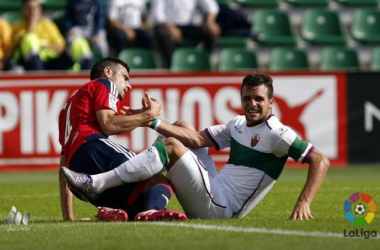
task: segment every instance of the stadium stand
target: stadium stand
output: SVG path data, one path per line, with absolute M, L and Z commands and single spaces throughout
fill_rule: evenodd
M 284 47 L 280 47 L 272 50 L 270 55 L 269 66 L 269 70 L 276 71 L 300 70 L 309 70 L 309 64 L 306 52 L 302 50 L 295 48 Z
M 344 47 L 340 47 L 332 46 L 330 47 L 326 47 L 322 50 L 320 68 L 322 70 L 359 70 L 360 66 L 357 52 L 355 49 Z
M 299 69 L 303 70 L 304 66 L 291 65 L 294 61 L 286 61 L 293 56 L 295 61 L 299 53 L 304 54 L 308 69 L 322 69 L 329 68 L 322 57 L 322 51 L 334 46 L 355 51 L 358 61 L 358 68 L 369 70 L 380 70 L 379 48 L 380 40 L 380 0 L 216 0 L 218 4 L 235 7 L 243 7 L 250 16 L 252 23 L 252 31 L 260 33 L 258 39 L 226 35 L 215 40 L 215 48 L 203 62 L 207 62 L 208 66 L 201 66 L 201 70 L 216 68 L 220 71 L 240 70 L 248 60 L 250 64 L 249 68 L 256 68 L 272 70 L 283 70 Z M 67 0 L 41 0 L 45 17 L 50 17 L 63 32 L 63 19 L 64 11 Z M 0 16 L 12 23 L 21 17 L 20 9 L 22 0 L 0 0 Z M 202 49 L 203 44 L 191 39 L 184 39 L 183 43 L 179 45 L 179 49 Z M 143 66 L 158 69 L 162 67 L 159 59 L 155 66 Z M 97 51 L 93 51 L 95 60 L 102 57 Z M 232 62 L 225 61 L 226 53 Z M 101 0 L 106 7 L 109 0 Z M 353 68 L 349 64 L 341 67 Z M 177 66 L 173 66 L 171 71 L 175 71 Z M 195 54 L 191 54 L 190 58 L 195 58 Z M 233 57 L 230 53 L 238 53 Z M 186 66 L 188 70 L 192 70 L 190 66 Z M 274 56 L 276 62 L 271 61 Z M 151 1 L 147 0 L 148 7 Z M 198 68 L 193 65 L 195 71 Z M 153 51 L 155 55 L 158 51 Z
M 372 51 L 370 65 L 370 70 L 375 71 L 380 71 L 380 46 L 376 46 Z
M 253 69 L 258 68 L 258 65 L 256 56 L 255 52 L 246 48 L 224 48 L 220 53 L 219 58 L 219 60 L 218 71 L 221 72 L 238 70 L 249 69 Z
M 380 12 L 378 9 L 370 8 L 361 8 L 354 11 L 354 13 L 351 28 L 352 37 L 359 42 L 365 44 L 380 44 Z
M 296 45 L 297 41 L 296 37 L 292 28 L 290 24 L 289 18 L 287 13 L 280 10 L 274 9 L 262 9 L 254 12 L 252 20 L 253 21 L 252 28 L 254 32 L 258 34 L 258 42 L 260 45 L 269 46 L 287 45 L 288 46 L 292 45 Z
M 17 10 L 10 10 L 3 12 L 1 15 L 1 17 L 5 19 L 11 24 L 12 24 L 18 20 L 22 17 L 21 11 Z
M 343 31 L 342 26 L 340 22 L 338 13 L 327 9 L 319 8 L 311 8 L 304 11 L 301 30 L 301 34 L 304 40 L 312 44 L 317 45 L 344 45 L 347 43 L 347 39 Z
M 379 2 L 378 0 L 333 0 L 336 2 L 343 5 L 348 6 L 353 6 L 357 7 L 364 6 L 371 6 L 375 7 L 378 6 Z
M 207 71 L 211 70 L 210 58 L 210 54 L 206 51 L 193 48 L 180 48 L 175 50 L 172 56 L 172 61 L 170 71 L 175 72 L 198 71 Z
M 316 7 L 314 6 L 327 7 L 329 4 L 329 0 L 284 0 L 284 2 L 286 2 L 290 4 L 291 5 L 299 7 Z
M 40 2 L 42 6 L 45 10 L 60 10 L 65 8 L 67 0 L 40 0 Z
M 234 1 L 244 7 L 249 8 L 256 8 L 273 7 L 278 7 L 280 1 L 278 0 L 236 0 Z
M 1 12 L 6 11 L 15 10 L 19 10 L 21 7 L 22 0 L 3 0 L 1 1 L 0 2 L 0 10 Z
M 61 33 L 64 34 L 65 32 L 65 26 L 64 22 L 65 16 L 65 11 L 63 8 L 62 10 L 58 10 L 52 13 L 50 17 L 53 22 L 57 25 Z
M 156 69 L 161 67 L 161 63 L 159 59 L 158 54 L 154 51 L 149 49 L 133 48 L 129 48 L 123 50 L 119 53 L 118 58 L 124 61 L 128 64 L 131 69 Z

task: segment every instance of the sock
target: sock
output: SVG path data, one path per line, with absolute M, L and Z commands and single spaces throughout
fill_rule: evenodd
M 95 175 L 91 175 L 93 182 L 93 186 L 95 193 L 101 193 L 106 190 L 113 187 L 119 186 L 123 184 L 123 182 L 116 170 L 110 170 L 110 171 Z
M 154 146 L 150 147 L 122 164 L 118 167 L 114 169 L 120 177 L 123 182 L 127 183 L 143 181 L 164 170 L 165 163 L 169 162 L 168 154 L 165 146 L 163 142 L 157 142 Z
M 150 188 L 150 189 L 146 195 L 144 201 L 144 208 L 143 206 L 144 211 L 151 210 L 151 209 L 160 210 L 164 210 L 166 207 L 173 193 L 171 186 L 167 184 L 159 183 Z
M 159 141 L 152 145 L 156 147 L 162 163 L 165 167 L 169 162 L 169 158 L 167 150 L 165 145 L 163 141 Z

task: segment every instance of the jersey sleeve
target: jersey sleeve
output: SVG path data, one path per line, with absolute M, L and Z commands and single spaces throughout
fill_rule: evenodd
M 207 135 L 214 143 L 217 150 L 220 150 L 225 148 L 230 147 L 231 137 L 230 129 L 231 123 L 233 121 L 230 121 L 224 124 L 212 126 L 206 129 L 205 131 Z
M 119 100 L 116 94 L 117 92 L 115 85 L 110 81 L 107 79 L 97 79 L 98 83 L 96 86 L 97 89 L 94 92 L 94 108 L 95 114 L 98 110 L 103 109 L 110 109 L 114 111 L 116 113 L 118 113 L 119 101 Z
M 271 144 L 273 148 L 273 152 L 276 156 L 280 157 L 286 155 L 287 155 L 296 161 L 304 163 L 304 162 L 309 156 L 314 149 L 312 144 L 301 140 L 294 130 L 286 126 L 284 126 L 277 129 L 273 129 L 272 132 Z

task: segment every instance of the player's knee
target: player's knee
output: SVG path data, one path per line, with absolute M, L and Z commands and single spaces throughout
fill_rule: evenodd
M 169 156 L 173 155 L 177 155 L 178 156 L 183 155 L 183 154 L 186 150 L 186 148 L 180 141 L 173 137 L 169 137 L 164 140 L 164 143 L 165 145 Z
M 163 174 L 159 173 L 151 177 L 146 181 L 144 186 L 142 190 L 142 193 L 145 194 L 148 192 L 151 187 L 157 184 L 164 184 L 169 186 L 171 185 L 167 179 Z
M 173 123 L 173 125 L 186 128 L 191 130 L 195 130 L 195 129 L 189 122 L 182 120 L 177 120 L 177 121 Z

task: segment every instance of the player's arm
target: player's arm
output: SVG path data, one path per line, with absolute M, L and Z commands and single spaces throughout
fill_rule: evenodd
M 186 147 L 194 148 L 209 147 L 215 147 L 215 145 L 211 139 L 207 136 L 205 131 L 200 131 L 200 132 L 183 127 L 173 125 L 164 121 L 161 121 L 161 122 L 158 128 L 157 127 L 157 132 L 167 137 L 173 137 L 177 139 L 183 143 Z
M 148 93 L 145 93 L 145 96 L 143 100 L 143 108 L 136 112 L 130 112 L 126 115 L 117 115 L 113 110 L 109 109 L 101 109 L 96 112 L 96 116 L 102 130 L 104 134 L 109 135 L 113 135 L 120 134 L 132 131 L 136 128 L 146 126 L 150 122 L 156 118 L 162 113 L 161 106 L 160 102 L 154 98 L 150 98 Z
M 74 217 L 73 206 L 73 195 L 69 188 L 67 183 L 64 178 L 60 170 L 59 173 L 59 178 L 60 194 L 60 198 L 61 208 L 64 222 L 65 221 L 75 221 L 73 220 L 80 221 L 90 221 L 90 218 L 76 218 Z M 60 161 L 60 167 L 62 166 L 66 166 L 65 160 L 65 156 L 61 156 Z
M 296 203 L 292 213 L 290 217 L 292 219 L 313 219 L 310 209 L 310 205 L 322 183 L 324 179 L 330 164 L 329 160 L 322 153 L 315 149 L 311 154 L 309 158 L 305 161 L 309 163 L 308 177 L 306 183 Z

